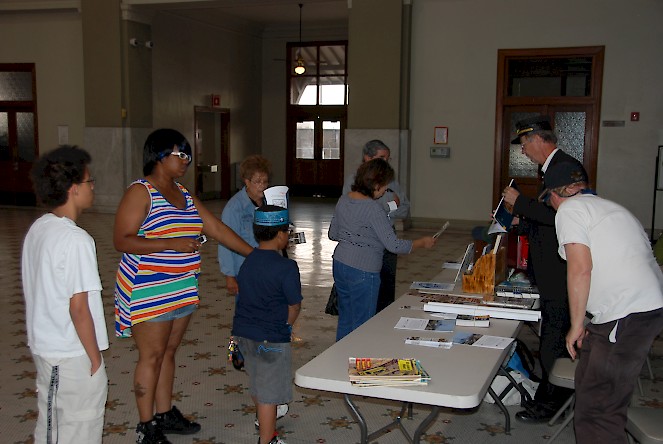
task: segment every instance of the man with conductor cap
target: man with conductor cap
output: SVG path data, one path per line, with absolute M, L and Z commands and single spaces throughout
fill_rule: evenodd
M 578 348 L 581 352 L 575 375 L 576 395 L 574 425 L 577 443 L 627 443 L 625 428 L 627 409 L 638 377 L 654 339 L 663 330 L 663 275 L 655 259 L 647 236 L 640 222 L 626 209 L 615 203 L 597 196 L 588 188 L 586 172 L 574 163 L 561 163 L 549 168 L 544 180 L 546 190 L 541 195 L 556 211 L 556 231 L 559 244 L 559 255 L 567 261 L 568 273 L 568 291 L 571 325 L 566 337 L 566 347 L 572 359 L 576 358 Z M 584 321 L 586 311 L 592 316 L 591 322 L 585 326 Z
M 507 187 L 503 193 L 505 201 L 513 206 L 513 214 L 520 218 L 520 232 L 528 235 L 530 272 L 539 290 L 542 316 L 540 344 L 540 360 L 542 371 L 542 378 L 534 397 L 534 402 L 526 405 L 524 410 L 516 414 L 517 419 L 528 422 L 547 422 L 568 398 L 573 391 L 548 383 L 548 376 L 557 358 L 568 356 L 565 347 L 565 336 L 570 326 L 566 279 L 566 263 L 557 255 L 558 245 L 554 227 L 555 215 L 554 209 L 536 199 L 522 195 L 515 188 Z M 516 123 L 516 135 L 511 144 L 520 144 L 523 153 L 533 162 L 540 165 L 544 176 L 549 168 L 561 163 L 572 163 L 583 171 L 582 165 L 574 158 L 557 147 L 557 137 L 547 116 L 538 115 Z

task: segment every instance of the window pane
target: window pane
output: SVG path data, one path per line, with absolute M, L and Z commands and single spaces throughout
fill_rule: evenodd
M 539 97 L 590 96 L 592 58 L 588 57 L 579 57 L 559 58 L 547 58 L 520 60 L 510 60 L 508 70 L 508 95 L 515 97 Z
M 531 161 L 523 154 L 521 149 L 520 144 L 511 144 L 509 150 L 509 177 L 517 177 L 536 178 L 538 174 L 538 165 Z M 538 115 L 538 113 L 526 112 L 516 112 L 511 114 L 510 134 L 515 134 L 517 130 L 516 127 L 516 122 L 531 117 Z
M 9 146 L 8 116 L 7 112 L 1 112 L 0 115 L 0 160 L 12 160 L 13 156 Z
M 345 103 L 345 90 L 344 77 L 320 77 L 320 105 L 341 105 Z
M 35 158 L 35 153 L 36 149 L 35 144 L 34 117 L 34 113 L 16 113 L 17 123 L 18 149 L 18 158 L 22 161 L 33 161 Z
M 344 76 L 345 72 L 346 58 L 345 49 L 345 45 L 335 45 L 331 46 L 320 46 L 320 75 L 333 75 Z
M 584 112 L 556 112 L 554 120 L 554 124 L 555 132 L 558 138 L 558 147 L 559 147 L 582 163 L 584 152 L 584 143 L 586 116 Z
M 301 159 L 314 159 L 314 121 L 305 121 L 303 122 L 297 122 L 296 143 L 296 158 Z
M 315 77 L 291 77 L 291 99 L 290 104 L 295 105 L 316 105 L 317 87 L 317 81 Z
M 22 71 L 24 72 L 0 72 L 0 101 L 29 101 L 33 100 L 32 89 L 32 72 Z
M 322 159 L 340 159 L 340 122 L 336 121 L 322 121 L 323 137 Z

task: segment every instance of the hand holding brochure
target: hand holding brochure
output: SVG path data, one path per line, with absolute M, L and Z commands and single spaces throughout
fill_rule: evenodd
M 511 226 L 513 215 L 506 206 L 506 202 L 504 201 L 504 197 L 502 197 L 492 215 L 493 221 L 489 229 L 488 234 L 503 232 L 507 232 Z M 514 187 L 514 178 L 509 183 L 508 187 Z

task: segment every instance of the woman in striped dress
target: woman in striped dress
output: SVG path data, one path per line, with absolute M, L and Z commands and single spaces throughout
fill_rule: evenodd
M 133 337 L 140 353 L 134 375 L 134 389 L 140 422 L 137 426 L 137 442 L 143 444 L 169 444 L 163 433 L 190 434 L 200 431 L 200 425 L 186 419 L 172 403 L 172 396 L 175 367 L 175 353 L 186 331 L 191 315 L 198 305 L 198 276 L 200 269 L 199 237 L 202 232 L 242 255 L 246 255 L 253 249 L 210 212 L 176 180 L 185 174 L 191 161 L 191 147 L 182 134 L 172 129 L 161 129 L 153 132 L 146 140 L 143 156 L 143 172 L 145 177 L 133 183 L 126 191 L 117 210 L 114 229 L 114 245 L 117 250 L 124 253 L 118 268 L 115 291 L 116 336 Z

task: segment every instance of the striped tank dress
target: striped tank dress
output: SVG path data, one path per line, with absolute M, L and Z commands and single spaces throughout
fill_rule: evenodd
M 123 253 L 116 276 L 115 297 L 115 331 L 117 337 L 131 337 L 131 326 L 185 306 L 199 303 L 198 290 L 198 276 L 200 272 L 200 253 L 182 253 L 171 250 L 139 255 Z M 139 229 L 138 236 L 150 239 L 159 238 L 198 237 L 202 230 L 202 220 L 187 189 L 178 183 L 179 187 L 186 199 L 186 208 L 179 209 L 166 200 L 157 189 L 146 180 L 141 179 L 133 183 L 139 183 L 145 186 L 151 196 L 151 208 L 146 218 Z

